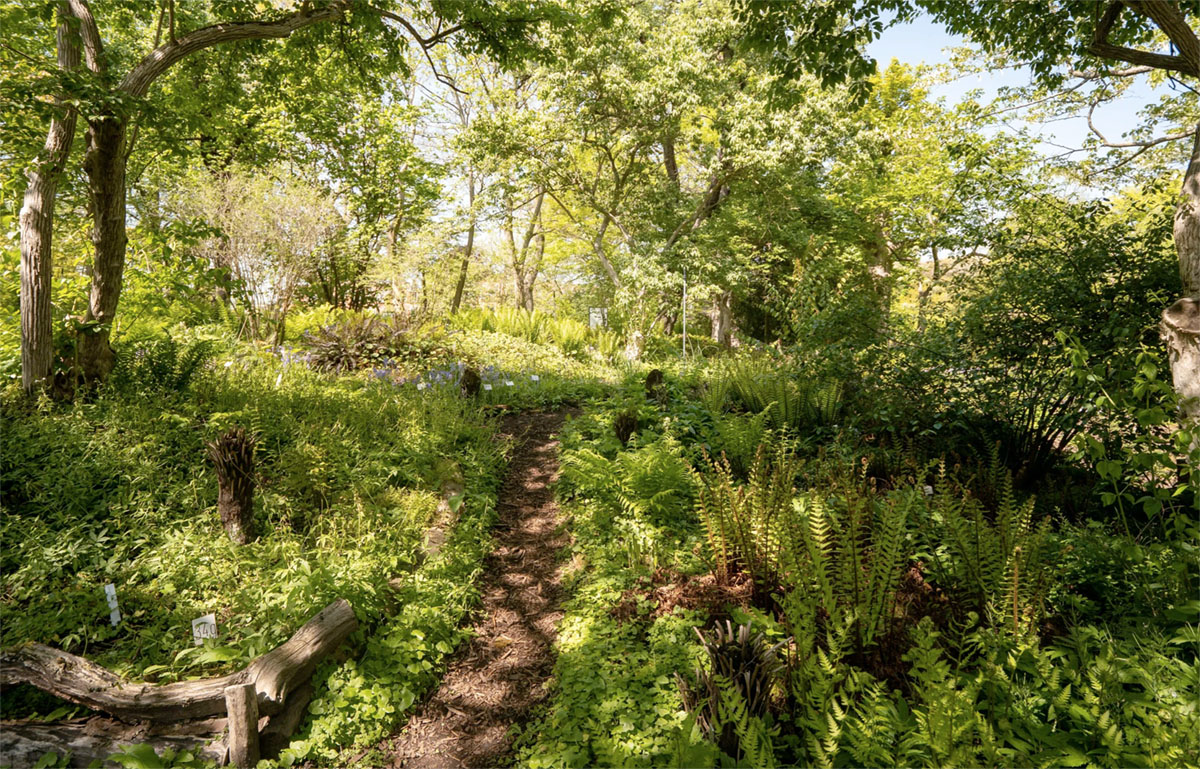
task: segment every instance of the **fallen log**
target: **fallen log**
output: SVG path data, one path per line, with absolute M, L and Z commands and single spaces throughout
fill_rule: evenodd
M 84 658 L 40 644 L 31 644 L 0 654 L 0 686 L 27 683 L 65 700 L 129 720 L 180 721 L 225 714 L 225 688 L 242 684 L 254 684 L 260 715 L 270 715 L 279 712 L 288 693 L 307 681 L 318 663 L 358 627 L 350 603 L 341 598 L 323 609 L 284 643 L 254 660 L 243 670 L 220 677 L 160 685 L 125 682 L 111 671 Z
M 199 757 L 224 764 L 227 751 L 224 740 L 216 738 L 226 727 L 226 718 L 210 719 L 188 723 L 185 729 L 178 725 L 127 724 L 110 718 L 94 717 L 55 722 L 11 721 L 0 722 L 0 767 L 33 767 L 45 753 L 70 754 L 68 765 L 72 767 L 86 767 L 95 762 L 104 762 L 113 754 L 135 745 L 147 744 L 160 754 L 165 750 L 188 751 Z

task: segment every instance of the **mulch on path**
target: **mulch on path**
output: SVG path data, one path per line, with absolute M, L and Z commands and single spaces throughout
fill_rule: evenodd
M 545 686 L 553 670 L 555 629 L 560 619 L 561 578 L 558 554 L 569 542 L 559 526 L 558 510 L 550 484 L 558 475 L 557 435 L 563 424 L 563 413 L 530 413 L 505 416 L 501 432 L 518 440 L 499 496 L 498 519 L 494 532 L 496 547 L 485 563 L 481 586 L 483 603 L 474 638 L 454 656 L 440 685 L 418 709 L 401 732 L 381 746 L 395 767 L 422 768 L 493 767 L 505 762 L 510 752 L 510 726 L 524 723 L 549 694 Z

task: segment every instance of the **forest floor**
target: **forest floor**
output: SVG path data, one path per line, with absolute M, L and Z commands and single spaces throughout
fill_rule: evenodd
M 551 484 L 558 476 L 557 448 L 564 415 L 560 412 L 515 414 L 504 417 L 500 433 L 515 438 L 516 444 L 499 497 L 498 521 L 494 530 L 495 548 L 486 560 L 481 582 L 482 606 L 472 640 L 454 656 L 441 682 L 399 733 L 380 746 L 393 767 L 430 769 L 434 767 L 491 767 L 505 762 L 510 750 L 511 726 L 524 724 L 548 695 L 547 684 L 553 669 L 555 629 L 562 616 L 559 606 L 562 597 L 560 552 L 568 544 Z

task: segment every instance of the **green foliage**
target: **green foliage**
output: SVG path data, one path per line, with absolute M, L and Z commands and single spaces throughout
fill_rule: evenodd
M 369 387 L 353 380 L 332 381 L 295 366 L 282 377 L 276 363 L 250 357 L 199 374 L 186 394 L 142 391 L 133 399 L 123 389 L 105 388 L 93 400 L 64 406 L 45 403 L 30 412 L 19 400 L 7 400 L 3 416 L 6 449 L 0 469 L 4 504 L 0 533 L 6 543 L 2 563 L 5 600 L 0 606 L 4 645 L 32 639 L 88 655 L 134 678 L 168 681 L 236 666 L 278 644 L 329 601 L 345 596 L 366 621 L 382 616 L 390 604 L 386 580 L 413 571 L 425 527 L 434 514 L 439 483 L 437 457 L 454 455 L 478 495 L 491 488 L 498 458 L 480 418 L 455 398 Z M 216 517 L 216 477 L 204 457 L 204 441 L 236 423 L 256 435 L 259 482 L 255 516 L 262 538 L 242 548 L 229 543 Z M 221 648 L 192 646 L 190 619 L 213 611 L 218 615 Z M 124 621 L 115 629 L 108 624 L 102 587 L 115 583 Z
M 727 583 L 734 570 L 746 571 L 757 586 L 769 590 L 783 583 L 785 574 L 796 567 L 798 543 L 794 540 L 794 528 L 789 520 L 798 461 L 783 445 L 772 452 L 763 444 L 757 450 L 746 486 L 735 486 L 732 469 L 727 460 L 710 462 L 709 472 L 702 476 L 697 508 L 707 536 L 718 580 Z
M 587 324 L 573 318 L 551 316 L 541 312 L 509 307 L 500 307 L 491 309 L 477 309 L 460 311 L 452 320 L 457 328 L 499 333 L 523 339 L 531 343 L 555 345 L 564 355 L 577 360 L 587 361 L 591 359 L 593 349 L 605 360 L 612 360 L 621 349 L 621 338 L 614 333 L 603 329 L 590 329 Z
M 831 426 L 836 422 L 841 411 L 842 387 L 839 382 L 797 378 L 782 368 L 763 359 L 743 358 L 730 365 L 728 372 L 734 396 L 743 408 L 755 414 L 767 412 L 772 425 L 776 429 L 802 432 L 815 428 Z
M 400 318 L 384 318 L 360 315 L 347 317 L 309 333 L 304 338 L 311 364 L 318 370 L 329 372 L 349 372 L 368 367 L 398 362 L 429 361 L 436 358 L 436 341 L 426 336 L 416 343 L 407 320 Z
M 1013 490 L 1011 475 L 993 459 L 990 471 L 996 496 L 995 507 L 986 513 L 983 504 L 955 484 L 947 482 L 943 468 L 938 491 L 931 499 L 927 515 L 926 542 L 932 553 L 936 577 L 973 596 L 975 610 L 989 615 L 994 624 L 1016 634 L 1035 630 L 1042 616 L 1044 599 L 1049 588 L 1045 541 L 1049 526 L 1048 519 L 1034 526 L 1034 498 L 1018 502 Z
M 185 391 L 212 358 L 215 341 L 208 339 L 197 339 L 182 344 L 169 335 L 160 339 L 153 339 L 137 344 L 124 343 L 118 353 L 117 365 L 112 375 L 111 385 L 119 388 L 124 387 L 136 390 L 151 390 L 168 393 Z
M 751 766 L 773 766 L 774 759 L 769 730 L 763 725 L 775 681 L 784 668 L 776 655 L 785 642 L 769 645 L 763 632 L 754 632 L 748 622 L 735 628 L 727 620 L 723 628 L 719 623 L 708 633 L 697 632 L 708 658 L 709 668 L 698 667 L 695 672 L 696 690 L 692 689 L 684 679 L 678 678 L 685 708 L 695 716 L 694 722 L 728 755 L 741 756 Z

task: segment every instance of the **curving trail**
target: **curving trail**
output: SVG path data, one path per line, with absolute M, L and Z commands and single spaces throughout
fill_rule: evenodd
M 549 694 L 545 686 L 553 670 L 555 629 L 560 619 L 561 578 L 558 554 L 567 543 L 550 483 L 558 476 L 557 435 L 564 421 L 563 413 L 527 413 L 504 417 L 501 432 L 518 440 L 499 498 L 498 519 L 494 532 L 496 547 L 485 563 L 481 586 L 483 604 L 473 639 L 457 652 L 440 684 L 397 735 L 382 745 L 393 767 L 420 769 L 496 766 L 505 762 L 510 750 L 509 727 L 524 723 Z

